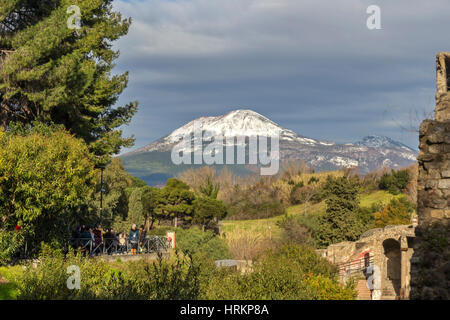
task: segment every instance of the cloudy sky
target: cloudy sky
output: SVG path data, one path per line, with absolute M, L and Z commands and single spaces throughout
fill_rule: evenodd
M 435 78 L 435 56 L 438 51 L 450 50 L 450 3 L 445 0 L 190 0 L 115 0 L 115 8 L 127 17 L 132 17 L 133 23 L 128 34 L 116 43 L 122 54 L 117 62 L 116 72 L 130 71 L 130 84 L 121 97 L 120 104 L 137 99 L 140 103 L 140 109 L 130 125 L 123 129 L 126 135 L 135 134 L 137 147 L 145 145 L 167 134 L 189 121 L 201 116 L 216 116 L 238 108 L 251 109 L 304 136 L 340 142 L 356 141 L 368 134 L 386 135 L 417 149 L 417 134 L 404 129 L 418 124 L 417 119 L 434 110 Z M 366 23 L 370 15 L 365 12 L 370 5 L 378 5 L 381 10 L 381 30 L 368 30 Z

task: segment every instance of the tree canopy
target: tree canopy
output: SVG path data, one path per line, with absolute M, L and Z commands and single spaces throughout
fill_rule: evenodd
M 122 19 L 121 14 L 112 10 L 112 0 L 78 1 L 74 4 L 80 8 L 81 21 L 79 30 L 68 28 L 67 21 L 72 18 L 68 8 L 75 2 L 67 0 L 1 0 L 0 8 L 0 126 L 7 129 L 12 122 L 30 123 L 36 120 L 46 123 L 63 124 L 67 130 L 88 142 L 90 151 L 96 155 L 98 163 L 106 164 L 109 155 L 118 153 L 121 147 L 131 146 L 135 139 L 122 137 L 121 126 L 129 122 L 137 109 L 137 102 L 114 108 L 119 96 L 127 85 L 128 73 L 113 75 L 114 60 L 119 56 L 119 52 L 112 49 L 113 42 L 128 32 L 131 19 Z
M 326 213 L 319 218 L 319 227 L 315 236 L 320 246 L 326 246 L 343 241 L 356 241 L 364 229 L 361 222 L 358 218 L 359 206 L 359 186 L 355 180 L 345 177 L 334 178 L 329 175 L 324 186 L 326 197 L 326 204 L 327 206 Z
M 44 240 L 50 242 L 55 239 L 59 239 L 68 233 L 67 229 L 74 220 L 79 206 L 87 201 L 89 195 L 94 185 L 94 166 L 91 155 L 85 143 L 62 129 L 52 129 L 39 125 L 24 131 L 20 134 L 0 131 L 0 234 L 4 232 L 11 232 L 18 225 L 30 246 L 37 245 Z

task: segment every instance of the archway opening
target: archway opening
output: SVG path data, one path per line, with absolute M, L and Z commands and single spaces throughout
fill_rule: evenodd
M 392 239 L 387 239 L 383 241 L 385 265 L 383 284 L 383 295 L 397 297 L 400 295 L 401 281 L 401 255 L 400 244 L 398 240 Z

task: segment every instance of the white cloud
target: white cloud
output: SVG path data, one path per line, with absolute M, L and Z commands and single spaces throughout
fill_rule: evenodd
M 122 100 L 141 100 L 140 114 L 153 114 L 159 119 L 149 134 L 149 125 L 128 127 L 125 131 L 136 133 L 140 146 L 172 130 L 177 125 L 200 115 L 217 115 L 237 106 L 254 106 L 257 111 L 289 128 L 303 130 L 298 133 L 322 139 L 355 139 L 367 133 L 377 133 L 390 127 L 390 135 L 396 135 L 394 125 L 380 120 L 385 109 L 392 105 L 400 106 L 393 117 L 402 117 L 419 104 L 427 104 L 434 91 L 434 56 L 438 51 L 449 49 L 450 39 L 450 20 L 448 16 L 448 0 L 413 0 L 377 1 L 381 8 L 382 30 L 369 31 L 366 26 L 366 8 L 375 2 L 368 0 L 172 0 L 122 1 L 114 2 L 116 10 L 134 19 L 128 35 L 117 42 L 121 55 L 118 64 L 118 70 L 130 70 L 130 85 Z M 333 125 L 322 126 L 324 119 L 344 119 L 354 119 L 354 125 L 335 121 Z M 403 141 L 410 144 L 417 138 L 412 136 Z M 160 121 L 167 117 L 163 132 Z

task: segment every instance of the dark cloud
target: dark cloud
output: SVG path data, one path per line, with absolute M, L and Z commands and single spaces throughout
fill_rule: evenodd
M 237 108 L 250 108 L 302 135 L 341 142 L 355 141 L 367 134 L 385 135 L 417 148 L 417 134 L 407 132 L 401 128 L 416 125 L 424 112 L 433 109 L 435 85 L 435 56 L 437 52 L 450 49 L 450 21 L 447 14 L 449 6 L 448 0 L 425 1 L 421 0 L 372 1 L 352 0 L 179 0 L 175 1 L 159 0 L 133 1 L 116 1 L 115 6 L 125 16 L 131 16 L 134 22 L 128 35 L 117 42 L 121 55 L 117 65 L 117 72 L 130 70 L 130 83 L 119 101 L 139 100 L 141 108 L 130 126 L 124 128 L 125 134 L 136 134 L 136 146 L 145 145 L 199 116 L 219 115 Z M 381 7 L 382 30 L 368 30 L 366 9 L 372 3 Z

